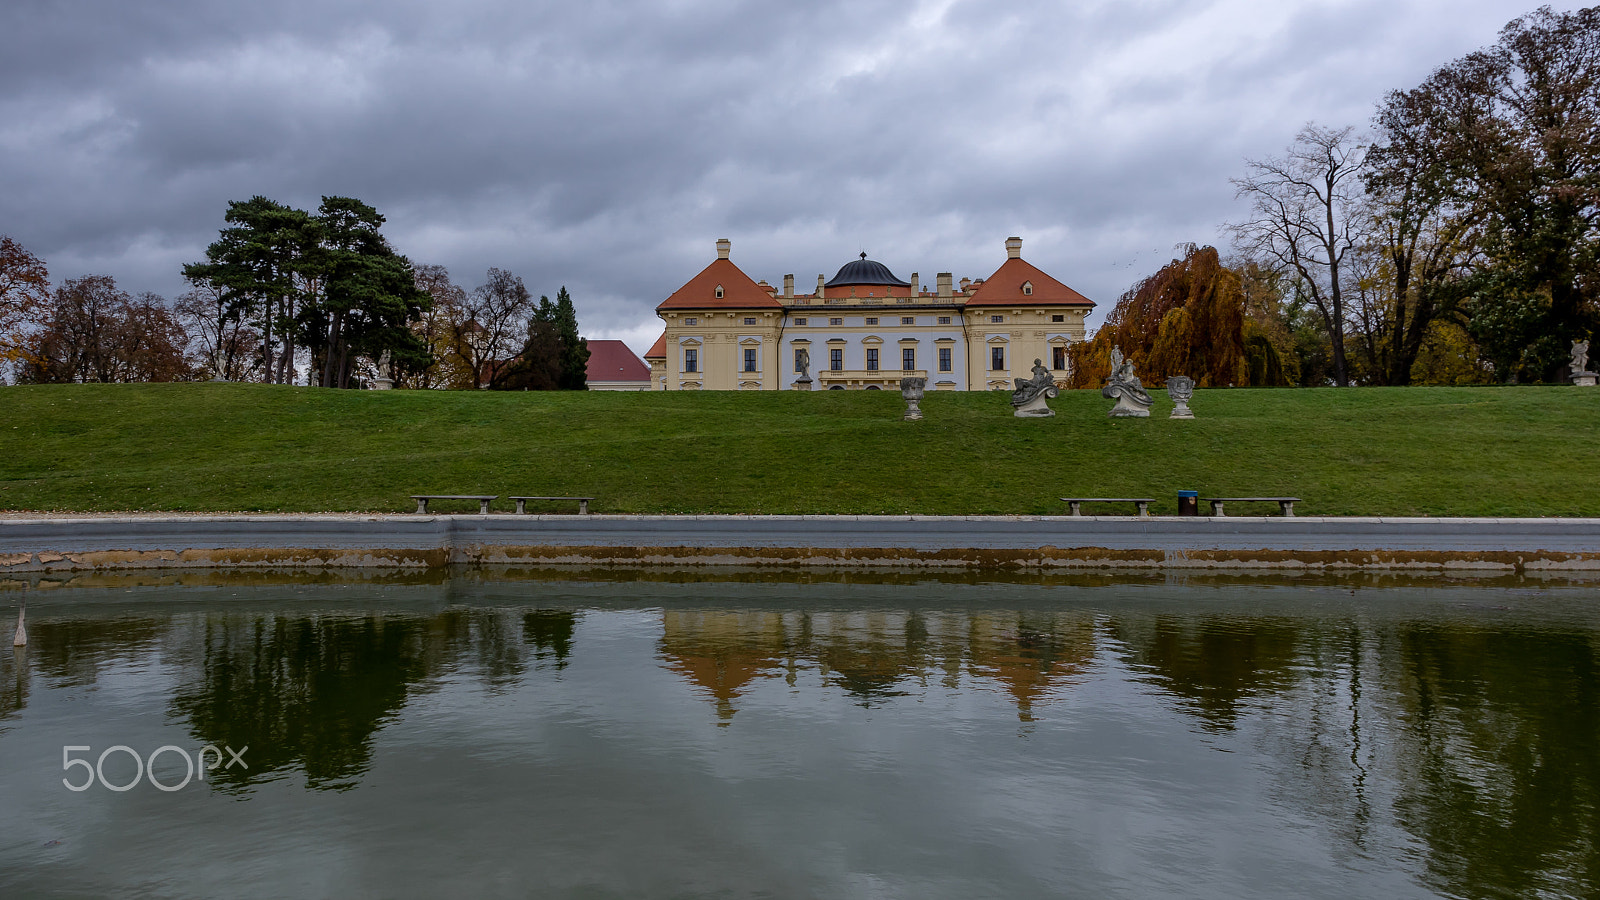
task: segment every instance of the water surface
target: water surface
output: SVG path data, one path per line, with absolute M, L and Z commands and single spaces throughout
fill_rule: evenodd
M 0 896 L 952 897 L 1429 897 L 1592 896 L 1600 892 L 1600 729 L 1596 586 L 1575 583 L 1111 577 L 996 578 L 885 573 L 761 575 L 626 572 L 472 574 L 344 580 L 195 574 L 32 583 L 4 593 L 7 644 L 16 605 L 27 600 L 29 647 L 0 653 Z M 63 770 L 63 746 L 91 762 L 115 744 L 147 757 L 160 747 L 242 749 L 242 762 L 168 793 L 145 781 L 117 792 L 137 774 L 131 753 L 112 752 L 83 792 L 84 769 Z M 168 750 L 153 763 L 158 782 L 183 782 L 184 757 Z

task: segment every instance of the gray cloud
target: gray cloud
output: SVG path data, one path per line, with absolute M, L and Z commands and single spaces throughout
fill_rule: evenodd
M 1247 157 L 1277 153 L 1305 121 L 1363 125 L 1386 90 L 1413 85 L 1434 67 L 1493 40 L 1499 28 L 1530 5 L 1484 0 L 1265 2 L 1258 0 L 988 3 L 954 0 L 769 3 L 699 0 L 648 3 L 402 2 L 160 2 L 13 0 L 0 10 L 0 228 L 48 260 L 55 278 L 108 272 L 130 290 L 181 291 L 178 269 L 213 240 L 227 202 L 257 194 L 311 208 L 324 193 L 361 197 L 388 215 L 391 240 L 416 261 L 444 263 L 469 288 L 489 265 L 516 270 L 537 293 L 571 288 L 586 332 L 647 343 L 658 326 L 652 307 L 711 260 L 714 238 L 733 238 L 735 260 L 756 279 L 795 273 L 803 286 L 865 249 L 901 274 L 986 276 L 1003 258 L 1002 239 L 1021 233 L 1028 258 L 1108 308 L 1121 291 L 1171 257 L 1175 243 L 1219 241 L 1218 224 L 1239 213 L 1229 183 Z

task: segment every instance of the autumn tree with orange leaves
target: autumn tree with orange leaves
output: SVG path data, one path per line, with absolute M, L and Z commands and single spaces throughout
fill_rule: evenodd
M 43 261 L 8 236 L 0 235 L 0 361 L 8 365 L 28 360 L 27 328 L 37 321 L 50 296 L 48 271 Z
M 1097 388 L 1110 376 L 1110 351 L 1118 346 L 1147 385 L 1158 386 L 1171 376 L 1188 375 L 1201 387 L 1248 385 L 1250 372 L 1245 343 L 1245 298 L 1239 275 L 1221 263 L 1217 249 L 1190 244 L 1183 259 L 1173 261 L 1123 295 L 1092 340 L 1072 347 L 1072 388 Z

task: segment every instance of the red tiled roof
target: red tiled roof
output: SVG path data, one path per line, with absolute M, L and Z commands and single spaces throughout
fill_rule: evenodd
M 1095 306 L 1092 301 L 1020 258 L 1008 258 L 996 272 L 987 279 L 973 284 L 974 291 L 967 301 L 967 306 L 1046 306 Z M 1032 295 L 1025 295 L 1022 289 L 1025 282 L 1032 282 Z
M 587 380 L 592 382 L 638 381 L 647 383 L 650 379 L 649 367 L 641 360 L 620 340 L 590 340 L 586 343 L 590 353 L 587 366 Z
M 686 309 L 781 308 L 782 304 L 769 293 L 769 289 L 759 286 L 728 259 L 718 258 L 658 306 L 657 310 L 672 309 Z M 723 298 L 716 297 L 716 287 L 720 284 L 723 288 Z
M 644 355 L 644 359 L 666 359 L 665 332 L 663 332 Z

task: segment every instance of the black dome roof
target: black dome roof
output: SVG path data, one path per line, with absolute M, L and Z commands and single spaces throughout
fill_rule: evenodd
M 867 259 L 864 251 L 857 260 L 853 260 L 844 265 L 830 281 L 826 282 L 825 287 L 831 287 L 847 285 L 879 285 L 910 286 L 909 282 L 898 279 L 886 266 L 876 261 Z

